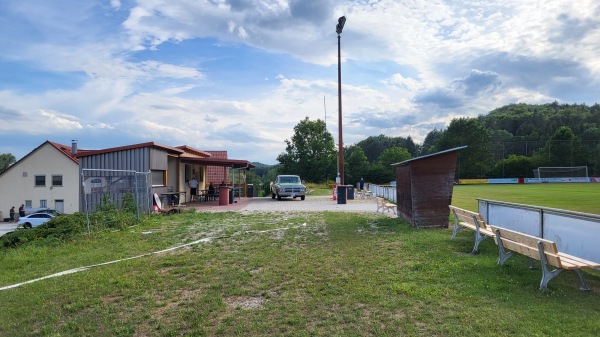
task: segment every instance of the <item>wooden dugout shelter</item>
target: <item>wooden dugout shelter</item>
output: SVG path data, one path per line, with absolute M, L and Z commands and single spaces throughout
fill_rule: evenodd
M 408 160 L 400 163 L 394 164 L 396 173 L 396 186 L 398 214 L 410 223 L 414 228 L 448 228 L 449 206 L 451 204 L 458 151 L 467 147 L 463 146 Z

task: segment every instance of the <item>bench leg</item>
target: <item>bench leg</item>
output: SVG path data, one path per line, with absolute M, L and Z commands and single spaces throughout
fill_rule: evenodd
M 477 231 L 475 231 L 475 241 L 474 248 L 472 252 L 472 254 L 478 254 L 478 248 L 480 243 L 488 237 L 483 235 Z
M 496 236 L 498 245 L 499 253 L 498 265 L 502 266 L 505 261 L 511 256 L 512 256 L 512 252 L 505 249 L 504 248 L 502 242 L 500 238 L 500 234 L 499 230 L 496 230 Z
M 591 291 L 589 287 L 587 285 L 583 276 L 583 272 L 580 270 L 578 269 L 574 271 L 577 273 L 580 281 L 580 290 L 583 291 Z
M 545 253 L 543 249 L 543 244 L 540 240 L 537 244 L 540 258 L 540 262 L 542 271 L 542 279 L 540 285 L 540 290 L 547 290 L 547 283 L 552 279 L 561 273 L 563 270 L 562 268 L 558 268 L 551 271 L 548 267 L 547 261 Z
M 542 279 L 540 285 L 540 290 L 547 290 L 547 285 L 549 281 L 558 275 L 564 270 L 560 268 L 551 271 L 544 262 L 541 266 L 542 272 Z
M 454 240 L 459 230 L 464 229 L 460 226 L 459 225 L 458 217 L 455 210 L 452 210 L 453 215 L 454 219 L 454 225 L 453 234 L 451 240 Z

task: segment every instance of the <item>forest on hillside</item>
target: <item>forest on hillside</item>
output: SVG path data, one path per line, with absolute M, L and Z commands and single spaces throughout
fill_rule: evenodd
M 435 129 L 429 132 L 422 144 L 415 143 L 411 137 L 395 137 L 387 135 L 372 136 L 344 148 L 345 181 L 354 182 L 362 176 L 368 181 L 380 183 L 388 182 L 395 177 L 389 163 L 395 163 L 408 159 L 462 146 L 468 146 L 459 152 L 456 179 L 479 178 L 503 178 L 534 177 L 534 169 L 541 167 L 561 167 L 588 166 L 588 176 L 600 176 L 600 105 L 564 104 L 554 102 L 545 104 L 510 104 L 474 118 L 456 118 L 443 130 Z M 310 181 L 331 180 L 335 179 L 335 150 L 332 137 L 321 137 L 324 132 L 320 121 L 312 122 L 305 119 L 295 128 L 296 134 L 291 140 L 286 140 L 287 148 L 278 158 L 280 164 L 273 167 L 261 166 L 261 177 L 273 176 L 278 172 L 296 172 Z M 305 139 L 314 139 L 319 151 L 313 151 Z M 326 161 L 327 165 L 310 165 L 312 155 L 321 162 Z M 324 172 L 315 172 L 315 166 L 327 167 Z M 325 150 L 322 144 L 329 145 Z
M 600 105 L 596 104 L 590 107 L 583 104 L 561 104 L 554 102 L 547 104 L 538 105 L 524 104 L 512 104 L 496 109 L 485 115 L 481 115 L 476 118 L 461 118 L 453 120 L 445 131 L 432 130 L 421 147 L 421 155 L 464 145 L 470 146 L 459 154 L 461 178 L 533 177 L 535 167 L 562 167 L 587 166 L 589 176 L 600 176 Z

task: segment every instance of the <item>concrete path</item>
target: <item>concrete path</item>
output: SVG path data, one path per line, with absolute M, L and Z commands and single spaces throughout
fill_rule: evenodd
M 16 229 L 17 225 L 17 223 L 0 222 L 0 237 L 7 233 L 12 232 Z
M 185 208 L 193 207 L 200 212 L 216 212 L 231 211 L 254 212 L 317 212 L 324 211 L 347 212 L 376 212 L 377 208 L 376 200 L 374 197 L 370 199 L 361 199 L 347 200 L 346 204 L 338 204 L 336 200 L 332 200 L 332 196 L 309 196 L 303 201 L 298 198 L 294 199 L 290 198 L 284 198 L 279 201 L 270 197 L 250 198 L 236 198 L 235 203 L 227 205 L 220 206 L 217 201 L 188 203 Z

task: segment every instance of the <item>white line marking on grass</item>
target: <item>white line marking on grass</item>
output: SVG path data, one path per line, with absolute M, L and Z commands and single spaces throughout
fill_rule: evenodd
M 87 266 L 75 268 L 50 275 L 3 287 L 0 287 L 0 291 L 16 288 L 20 286 L 52 278 L 66 275 L 88 270 L 92 268 L 113 264 L 129 260 L 131 260 L 148 256 L 177 250 L 186 247 L 203 243 L 209 243 L 215 239 L 226 238 L 231 236 L 223 236 L 219 237 L 208 237 L 185 244 L 169 248 L 162 250 L 130 257 L 107 262 Z M 296 228 L 305 227 L 306 223 L 299 226 L 280 228 L 276 229 L 257 231 L 246 231 L 242 234 L 253 233 L 264 233 L 274 231 L 286 230 Z

